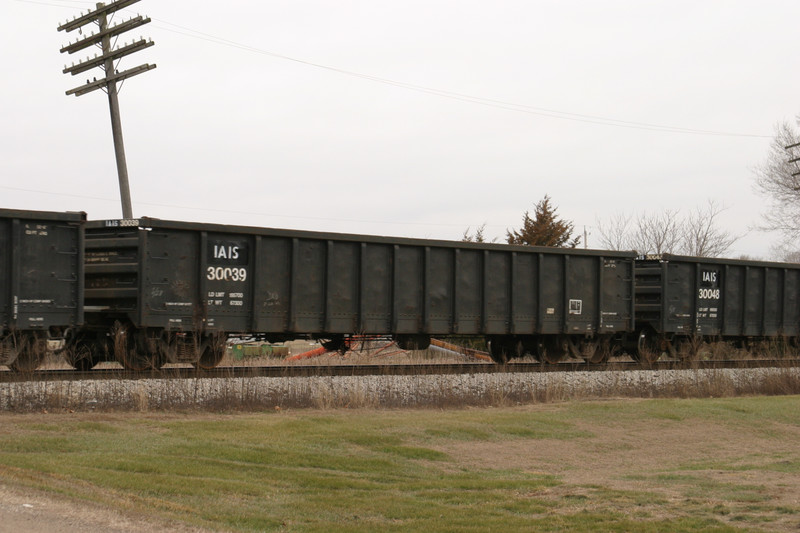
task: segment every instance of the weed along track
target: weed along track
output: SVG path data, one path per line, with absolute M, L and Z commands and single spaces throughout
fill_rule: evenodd
M 755 394 L 775 395 L 800 393 L 800 368 L 792 362 L 749 361 L 696 363 L 689 369 L 667 361 L 649 369 L 637 364 L 602 365 L 480 364 L 353 365 L 323 366 L 235 367 L 202 371 L 191 369 L 165 369 L 155 372 L 132 372 L 117 370 L 95 370 L 90 372 L 48 371 L 25 374 L 3 372 L 0 384 L 0 410 L 17 412 L 109 410 L 130 410 L 141 411 L 175 409 L 246 410 L 297 408 L 384 407 L 425 407 L 430 408 L 521 404 L 594 398 L 705 397 L 724 397 Z

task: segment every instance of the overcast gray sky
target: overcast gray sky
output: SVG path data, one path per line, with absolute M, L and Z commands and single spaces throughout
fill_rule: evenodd
M 752 231 L 767 202 L 754 194 L 752 167 L 764 159 L 775 122 L 792 119 L 800 110 L 800 3 L 795 0 L 727 1 L 559 1 L 315 0 L 267 1 L 143 0 L 120 14 L 125 17 L 141 12 L 154 20 L 134 34 L 152 37 L 157 45 L 124 60 L 119 70 L 150 61 L 159 68 L 126 81 L 121 90 L 120 101 L 135 215 L 195 221 L 458 240 L 466 228 L 486 223 L 486 235 L 504 241 L 505 229 L 519 227 L 522 215 L 547 193 L 580 233 L 587 227 L 590 247 L 598 247 L 596 222 L 614 215 L 679 209 L 688 212 L 712 199 L 726 208 L 720 222 L 733 233 L 745 235 L 731 253 L 768 257 L 772 236 Z M 63 93 L 85 82 L 87 75 L 64 76 L 63 65 L 79 59 L 58 52 L 74 35 L 56 31 L 57 25 L 94 6 L 94 2 L 55 0 L 0 0 L 4 79 L 0 93 L 0 206 L 11 209 L 85 210 L 91 219 L 121 217 L 107 99 L 100 91 L 77 98 Z

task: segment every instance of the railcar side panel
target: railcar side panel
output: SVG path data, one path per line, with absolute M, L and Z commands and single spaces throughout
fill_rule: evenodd
M 565 256 L 559 255 L 541 254 L 539 268 L 540 295 L 539 312 L 541 326 L 539 332 L 543 334 L 558 334 L 563 332 L 565 300 Z
M 781 313 L 783 306 L 783 279 L 782 270 L 767 268 L 764 271 L 764 306 L 763 329 L 763 335 L 773 337 L 778 336 L 781 332 Z
M 411 307 L 416 309 L 421 299 L 419 286 L 413 286 L 413 279 L 400 279 L 395 271 L 395 263 L 402 261 L 413 261 L 415 257 L 409 257 L 407 252 L 386 244 L 362 243 L 360 247 L 362 251 L 360 263 L 361 274 L 360 285 L 360 310 L 359 329 L 353 333 L 374 333 L 390 331 L 394 317 L 400 317 L 397 321 L 398 332 L 412 330 L 417 315 L 412 315 Z M 394 294 L 404 293 L 409 307 L 399 314 L 395 307 Z
M 453 319 L 454 279 L 454 250 L 449 248 L 431 247 L 424 247 L 425 264 L 424 309 L 423 319 L 424 323 L 423 332 L 433 334 L 445 334 L 452 333 Z
M 454 334 L 473 335 L 482 333 L 483 269 L 483 253 L 477 250 L 460 249 L 454 250 L 455 258 L 455 282 L 454 311 L 455 317 Z
M 800 336 L 800 270 L 788 269 L 784 269 L 783 307 L 781 317 L 781 326 L 783 334 L 787 336 Z
M 744 312 L 745 302 L 744 281 L 746 272 L 745 267 L 733 265 L 725 265 L 723 271 L 723 278 L 725 282 L 722 286 L 723 293 L 722 304 L 722 313 L 723 323 L 721 335 L 726 336 L 740 336 L 744 335 Z
M 392 247 L 393 254 L 384 253 L 376 257 L 376 252 L 384 249 L 379 245 L 366 244 L 366 249 L 373 251 L 373 256 L 365 267 L 365 291 L 364 295 L 366 316 L 371 316 L 371 323 L 380 326 L 382 318 L 387 318 L 385 310 L 391 310 L 394 315 L 394 326 L 398 333 L 414 333 L 422 331 L 423 325 L 422 321 L 424 293 L 423 267 L 424 263 L 424 251 L 421 247 L 399 246 Z M 390 286 L 386 284 L 386 280 L 394 280 Z M 374 264 L 376 260 L 380 262 L 380 269 Z
M 763 332 L 764 302 L 764 270 L 760 268 L 745 267 L 745 284 L 744 288 L 745 300 L 744 335 L 749 336 L 760 336 Z
M 200 231 L 198 240 L 180 236 L 190 245 L 177 258 L 180 270 L 186 272 L 186 277 L 180 281 L 173 282 L 175 292 L 195 299 L 191 317 L 195 329 L 201 328 L 210 331 L 245 331 L 251 328 L 254 302 L 253 289 L 255 278 L 253 264 L 255 242 L 252 236 Z M 192 261 L 192 256 L 199 257 L 199 266 Z
M 325 243 L 321 241 L 301 239 L 293 239 L 292 251 L 293 255 L 292 260 L 293 267 L 291 293 L 291 331 L 322 331 L 325 309 L 325 286 L 326 248 Z
M 511 333 L 518 335 L 532 335 L 537 333 L 538 285 L 538 254 L 532 253 L 526 253 L 512 252 L 513 281 L 512 298 L 511 302 L 513 313 L 511 324 Z
M 13 253 L 11 227 L 13 221 L 9 218 L 0 218 L 0 334 L 10 327 L 14 318 L 13 314 L 12 287 L 12 261 L 16 254 Z
M 142 232 L 144 260 L 141 266 L 140 283 L 141 288 L 139 310 L 133 324 L 142 327 L 159 327 L 179 331 L 190 331 L 204 328 L 204 323 L 199 298 L 198 269 L 198 235 L 187 232 L 168 232 L 155 230 L 148 232 Z
M 598 325 L 600 296 L 600 270 L 598 266 L 598 258 L 578 256 L 574 257 L 565 256 L 566 278 L 565 296 L 566 322 L 565 333 L 576 334 L 595 334 Z
M 256 287 L 254 298 L 254 331 L 284 332 L 289 330 L 290 300 L 292 280 L 291 276 L 292 266 L 292 240 L 280 237 L 264 236 L 260 238 L 260 246 L 255 258 L 252 275 L 255 279 Z
M 485 334 L 493 335 L 498 334 L 506 334 L 510 332 L 509 315 L 511 304 L 512 280 L 511 257 L 509 253 L 494 251 L 485 251 L 484 255 L 483 306 L 484 319 L 483 330 Z
M 83 223 L 86 214 L 6 210 L 0 208 L 0 303 L 0 323 L 3 329 L 13 328 L 25 331 L 46 331 L 51 327 L 64 328 L 83 322 Z
M 634 261 L 604 257 L 599 259 L 600 277 L 598 282 L 600 286 L 600 293 L 598 306 L 599 333 L 627 332 L 633 328 L 634 312 Z
M 332 241 L 326 241 L 329 268 L 326 275 L 326 300 L 325 304 L 326 316 L 322 330 L 336 333 L 357 331 L 359 327 L 358 320 L 359 290 L 359 259 L 360 253 L 359 246 L 355 243 L 339 243 Z

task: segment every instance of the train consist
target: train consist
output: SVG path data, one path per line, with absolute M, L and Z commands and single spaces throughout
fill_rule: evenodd
M 377 237 L 168 221 L 148 218 L 85 222 L 85 214 L 0 210 L 0 363 L 17 370 L 30 370 L 39 365 L 50 340 L 62 340 L 64 357 L 75 368 L 88 369 L 102 361 L 117 361 L 129 369 L 157 368 L 168 362 L 189 362 L 200 368 L 214 368 L 223 357 L 228 337 L 248 337 L 274 342 L 300 337 L 316 337 L 330 350 L 343 349 L 351 335 L 389 335 L 403 348 L 427 348 L 433 335 L 486 338 L 493 361 L 500 363 L 528 354 L 547 364 L 569 357 L 600 363 L 623 351 L 639 361 L 652 362 L 665 353 L 677 358 L 691 358 L 700 339 L 748 342 L 773 338 L 796 340 L 800 326 L 800 265 L 671 256 L 638 259 L 635 253 Z

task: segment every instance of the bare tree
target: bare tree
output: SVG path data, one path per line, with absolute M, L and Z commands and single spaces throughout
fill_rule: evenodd
M 800 176 L 791 176 L 800 170 L 800 166 L 788 162 L 791 158 L 785 147 L 800 142 L 800 133 L 788 121 L 775 125 L 775 135 L 770 145 L 769 151 L 765 160 L 753 169 L 756 176 L 755 187 L 757 191 L 771 200 L 771 209 L 763 215 L 764 225 L 762 229 L 777 231 L 781 233 L 785 241 L 796 241 L 800 234 Z M 800 126 L 800 114 L 796 117 L 797 125 Z M 796 155 L 800 150 L 794 150 Z
M 785 254 L 782 258 L 783 261 L 793 263 L 800 263 L 800 251 L 794 250 L 796 251 L 789 252 Z
M 791 263 L 800 263 L 800 252 L 796 243 L 789 241 L 781 241 L 781 242 L 771 247 L 770 252 L 771 259 Z
M 717 218 L 724 210 L 713 199 L 708 201 L 705 208 L 697 208 L 682 222 L 682 235 L 681 252 L 688 255 L 700 257 L 717 257 L 722 256 L 728 252 L 732 246 L 739 238 L 732 235 L 728 232 L 717 227 Z
M 718 217 L 724 209 L 718 206 L 715 201 L 710 200 L 705 208 L 697 208 L 686 217 L 682 216 L 678 210 L 668 210 L 653 214 L 641 214 L 634 219 L 633 215 L 617 214 L 605 223 L 598 221 L 598 228 L 602 246 L 614 250 L 635 250 L 643 255 L 671 253 L 708 257 L 725 255 L 738 238 L 718 227 Z
M 634 215 L 627 215 L 623 213 L 619 213 L 612 216 L 608 221 L 604 222 L 599 219 L 596 220 L 601 248 L 612 250 L 631 250 L 635 247 L 631 244 L 630 233 L 630 224 Z
M 652 254 L 675 253 L 680 243 L 682 224 L 679 219 L 677 210 L 666 210 L 660 213 L 640 215 L 637 219 L 635 228 L 630 241 L 632 248 L 642 254 Z

